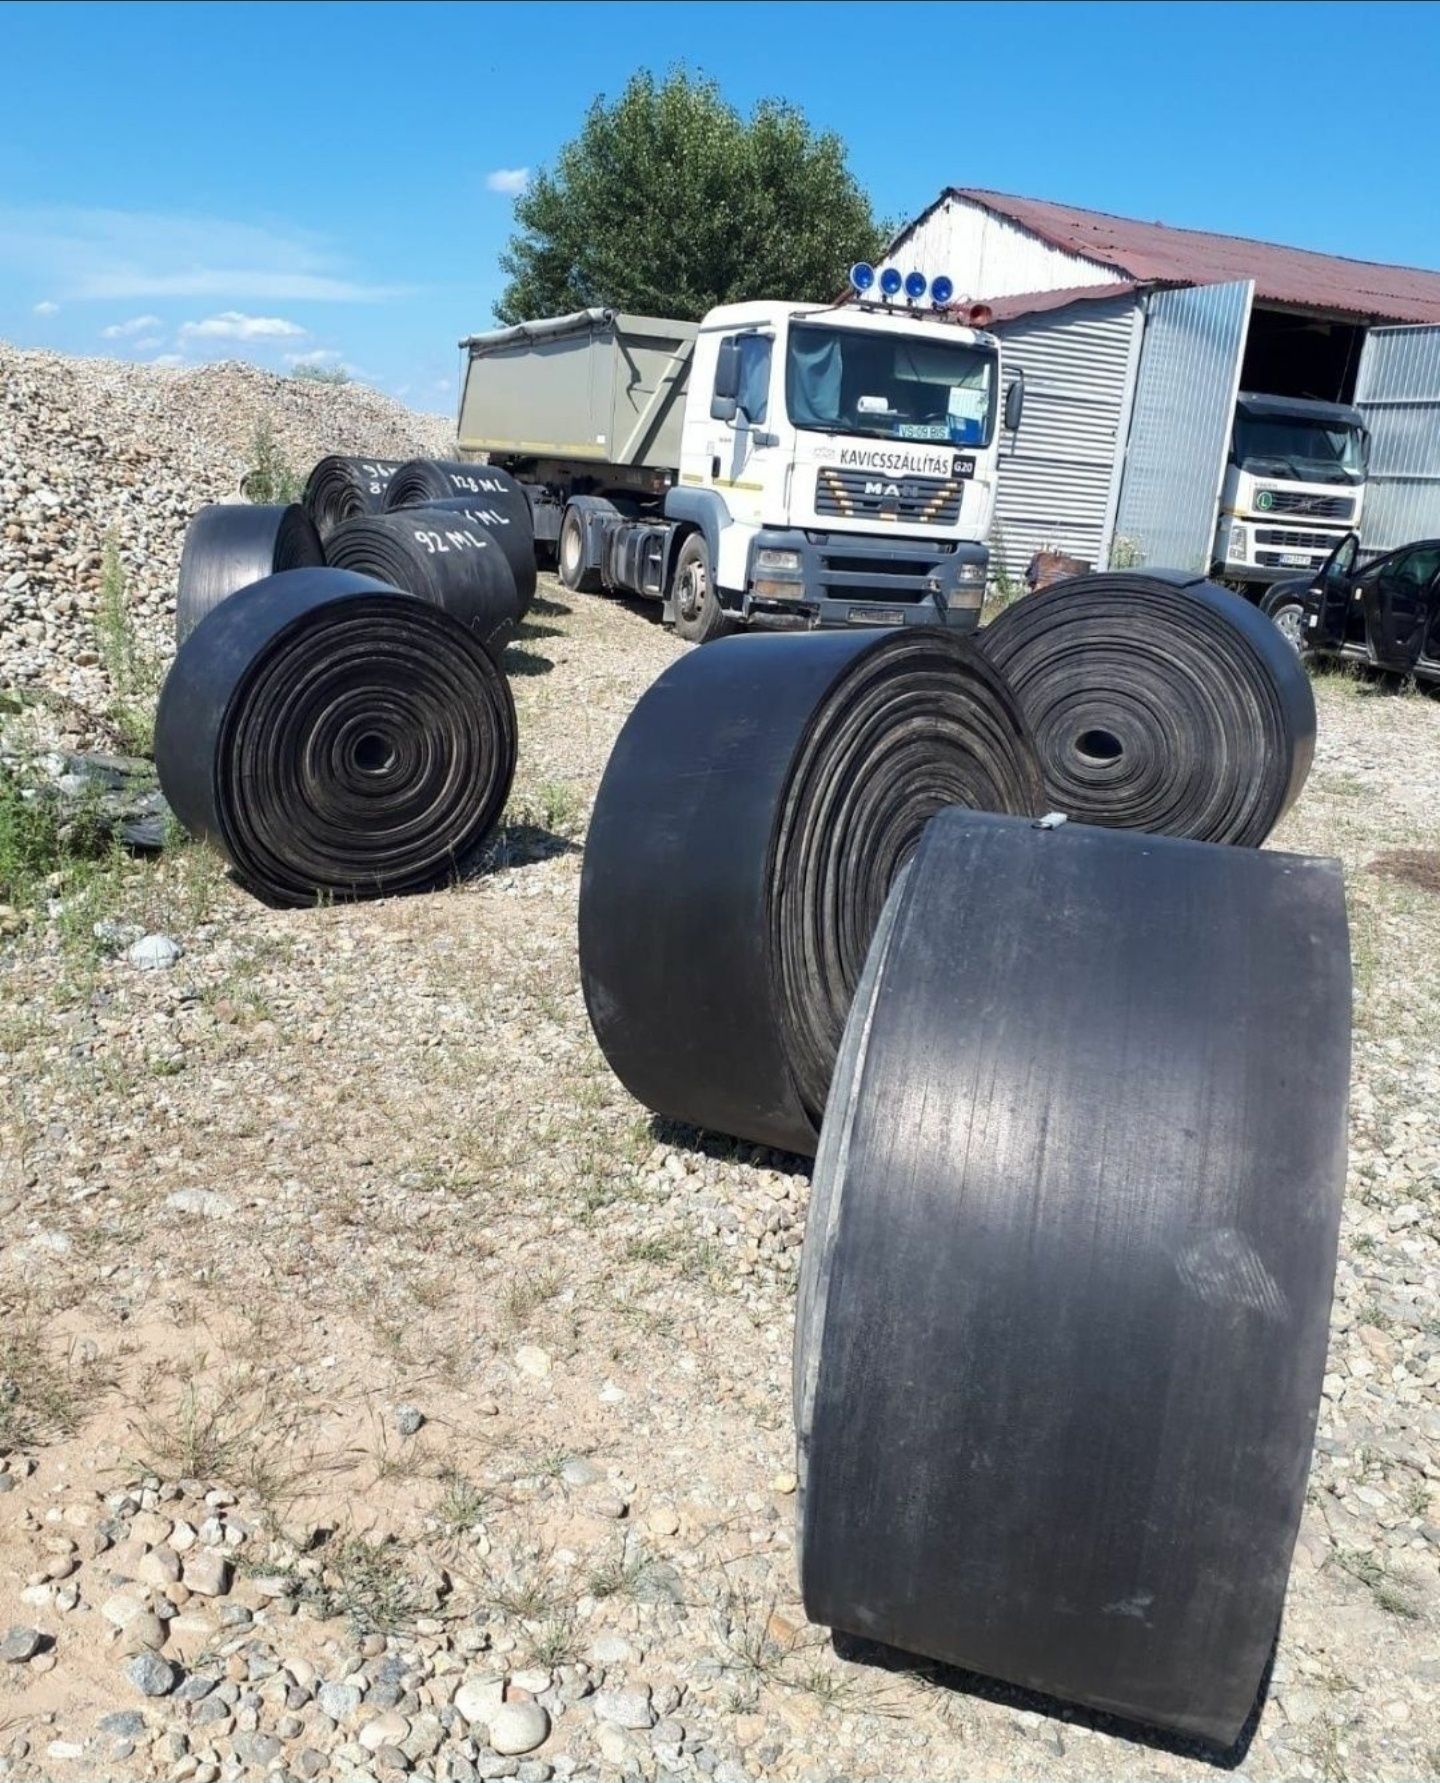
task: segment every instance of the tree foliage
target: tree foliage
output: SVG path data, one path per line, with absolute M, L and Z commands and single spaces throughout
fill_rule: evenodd
M 829 301 L 842 290 L 850 262 L 879 255 L 885 240 L 867 198 L 847 167 L 844 144 L 834 133 L 813 131 L 801 112 L 782 100 L 762 100 L 748 120 L 724 100 L 714 81 L 676 69 L 659 82 L 649 71 L 636 73 L 613 105 L 596 98 L 578 135 L 561 149 L 553 168 L 542 169 L 516 203 L 517 232 L 500 261 L 510 280 L 495 311 L 506 324 L 596 306 L 697 320 L 715 304 L 750 299 Z

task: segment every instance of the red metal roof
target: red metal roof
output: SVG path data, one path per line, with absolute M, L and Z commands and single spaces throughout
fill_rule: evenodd
M 1254 278 L 1258 300 L 1398 322 L 1440 323 L 1440 272 L 1368 262 L 1236 237 L 1123 218 L 1096 211 L 977 189 L 950 188 L 941 196 L 967 200 L 1017 224 L 1064 251 L 1098 261 L 1129 281 L 1195 284 Z
M 1134 293 L 1140 288 L 1133 279 L 1115 282 L 1001 296 L 982 299 L 991 306 L 995 322 L 1004 322 L 1028 315 L 1056 310 L 1078 301 L 1090 302 Z

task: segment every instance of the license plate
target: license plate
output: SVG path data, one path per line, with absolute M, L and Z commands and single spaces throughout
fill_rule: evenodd
M 952 478 L 959 480 L 966 480 L 973 479 L 976 473 L 977 460 L 974 455 L 960 454 L 954 457 L 952 467 Z
M 1310 559 L 1307 555 L 1299 553 L 1280 553 L 1279 562 L 1282 567 L 1309 567 Z

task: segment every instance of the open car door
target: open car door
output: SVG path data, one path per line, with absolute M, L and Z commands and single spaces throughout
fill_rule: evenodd
M 1425 644 L 1440 580 L 1440 541 L 1426 541 L 1394 552 L 1360 578 L 1367 636 L 1372 657 L 1379 666 L 1402 674 L 1414 670 Z

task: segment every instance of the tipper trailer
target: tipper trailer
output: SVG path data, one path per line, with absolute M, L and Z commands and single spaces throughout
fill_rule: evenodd
M 1020 423 L 1020 383 L 1003 392 L 996 337 L 947 317 L 948 280 L 902 298 L 887 287 L 884 300 L 831 306 L 759 302 L 721 306 L 697 324 L 593 309 L 469 337 L 458 432 L 459 453 L 505 467 L 527 487 L 538 541 L 553 542 L 565 586 L 656 598 L 680 635 L 698 642 L 743 625 L 791 628 L 928 623 L 975 629 L 985 591 L 999 436 Z

